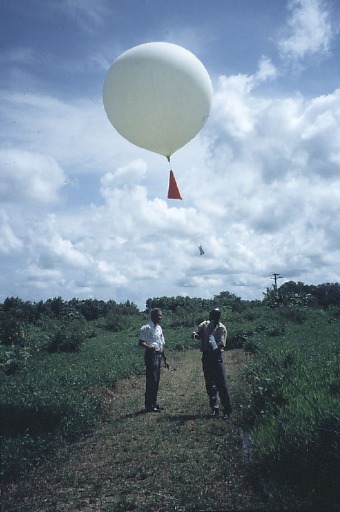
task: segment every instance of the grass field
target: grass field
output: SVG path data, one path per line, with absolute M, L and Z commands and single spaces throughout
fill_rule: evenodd
M 104 401 L 106 411 L 105 420 L 93 434 L 76 445 L 72 454 L 48 471 L 43 467 L 35 469 L 30 477 L 21 479 L 8 487 L 4 495 L 6 510 L 19 512 L 92 510 L 111 511 L 144 510 L 162 511 L 179 510 L 253 510 L 255 497 L 247 484 L 242 459 L 242 450 L 237 422 L 209 419 L 209 411 L 202 378 L 199 351 L 176 352 L 169 357 L 171 371 L 163 371 L 159 399 L 165 408 L 161 414 L 146 414 L 143 409 L 145 376 L 137 376 L 121 381 L 113 391 L 94 389 L 93 393 L 99 394 Z M 231 391 L 234 387 L 237 373 L 244 362 L 244 353 L 240 350 L 227 355 Z M 258 503 L 259 511 L 264 504 Z
M 95 334 L 88 338 L 79 353 L 47 354 L 38 348 L 22 347 L 30 353 L 19 372 L 1 375 L 3 392 L 2 455 L 3 479 L 3 506 L 6 511 L 40 511 L 215 510 L 336 510 L 337 490 L 339 415 L 338 382 L 338 357 L 339 325 L 332 311 L 311 310 L 296 318 L 290 312 L 248 308 L 241 312 L 226 311 L 224 320 L 228 327 L 230 348 L 225 354 L 234 413 L 228 422 L 207 418 L 208 404 L 202 375 L 199 351 L 193 347 L 190 334 L 194 326 L 168 313 L 163 319 L 171 370 L 163 372 L 159 397 L 166 409 L 157 416 L 143 413 L 144 392 L 143 353 L 137 346 L 139 328 L 146 318 L 142 315 L 131 318 L 122 332 L 109 332 L 100 323 L 91 324 Z

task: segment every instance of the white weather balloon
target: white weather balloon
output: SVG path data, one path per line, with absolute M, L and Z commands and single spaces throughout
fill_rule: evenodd
M 187 50 L 177 45 L 163 42 L 153 42 L 137 46 L 121 54 L 110 68 L 105 79 L 103 93 L 103 101 L 106 113 L 111 123 L 123 137 L 137 146 L 163 155 L 170 159 L 171 155 L 194 137 L 202 128 L 208 119 L 212 102 L 212 84 L 207 71 L 199 59 Z

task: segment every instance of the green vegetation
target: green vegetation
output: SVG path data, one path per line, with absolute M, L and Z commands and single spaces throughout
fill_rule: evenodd
M 268 289 L 262 301 L 244 301 L 228 292 L 222 292 L 210 300 L 178 297 L 149 299 L 142 314 L 133 303 L 119 304 L 93 300 L 64 302 L 60 297 L 36 304 L 13 298 L 7 299 L 0 307 L 0 382 L 2 390 L 1 419 L 1 442 L 2 478 L 4 483 L 13 481 L 47 459 L 54 467 L 68 452 L 73 443 L 92 435 L 108 416 L 106 393 L 114 391 L 121 380 L 144 372 L 143 356 L 137 345 L 140 326 L 149 319 L 149 310 L 156 305 L 165 311 L 163 326 L 169 351 L 177 355 L 195 348 L 191 333 L 212 307 L 222 307 L 224 323 L 228 326 L 228 350 L 241 349 L 247 362 L 240 374 L 233 399 L 235 406 L 233 438 L 242 448 L 249 485 L 262 497 L 283 502 L 290 487 L 302 501 L 332 511 L 338 499 L 337 475 L 339 471 L 339 370 L 340 290 L 338 284 L 307 288 L 302 284 L 286 283 L 282 288 Z M 188 475 L 176 475 L 176 482 L 187 481 Z M 162 424 L 162 437 L 172 420 Z M 224 458 L 223 468 L 229 464 Z
M 265 486 L 269 478 L 276 481 L 278 487 L 284 481 L 297 488 L 301 494 L 309 494 L 312 489 L 316 496 L 326 496 L 330 503 L 325 509 L 331 510 L 331 504 L 336 502 L 337 487 L 336 476 L 339 472 L 339 379 L 339 343 L 340 325 L 331 320 L 330 312 L 310 310 L 305 312 L 304 324 L 284 320 L 279 310 L 272 319 L 282 327 L 273 335 L 272 327 L 260 329 L 251 336 L 250 348 L 255 355 L 244 372 L 244 384 L 243 388 L 241 422 L 251 437 L 253 443 L 250 464 L 257 485 Z

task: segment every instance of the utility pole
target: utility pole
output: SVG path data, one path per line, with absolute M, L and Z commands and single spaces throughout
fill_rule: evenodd
M 277 290 L 277 280 L 283 277 L 281 276 L 277 273 L 273 273 L 273 277 L 271 279 L 275 280 L 274 281 L 274 289 Z

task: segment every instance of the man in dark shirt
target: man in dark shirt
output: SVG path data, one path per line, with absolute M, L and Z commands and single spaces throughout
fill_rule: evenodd
M 221 311 L 216 308 L 211 311 L 209 315 L 209 320 L 200 323 L 197 329 L 193 334 L 194 339 L 200 339 L 200 349 L 202 353 L 202 365 L 206 388 L 209 399 L 211 410 L 211 416 L 215 417 L 219 415 L 219 405 L 218 396 L 222 405 L 224 413 L 224 419 L 228 419 L 232 410 L 227 386 L 227 382 L 225 368 L 222 353 L 225 349 L 227 336 L 227 329 L 220 321 Z

